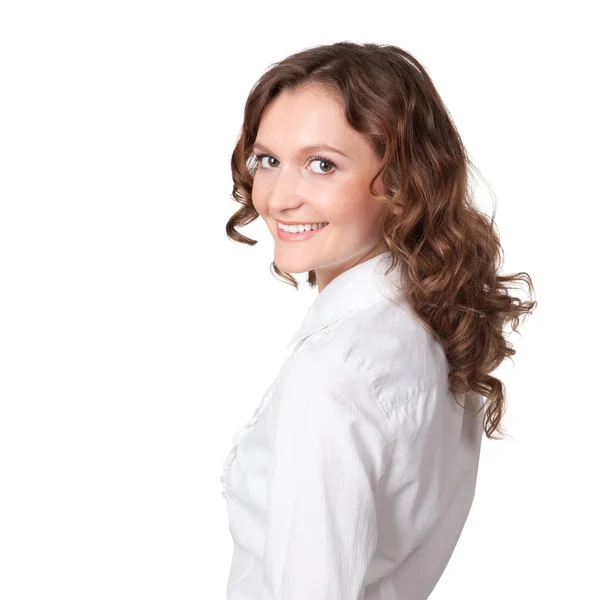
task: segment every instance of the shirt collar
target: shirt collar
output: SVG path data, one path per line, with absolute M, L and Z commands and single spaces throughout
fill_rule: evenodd
M 386 277 L 385 272 L 390 264 L 391 254 L 388 250 L 375 256 L 346 270 L 336 277 L 321 291 L 313 302 L 299 328 L 288 343 L 287 348 L 333 323 L 347 313 L 365 303 L 382 296 L 392 298 L 398 295 L 398 288 L 394 284 L 394 280 L 398 280 L 396 274 L 393 270 Z

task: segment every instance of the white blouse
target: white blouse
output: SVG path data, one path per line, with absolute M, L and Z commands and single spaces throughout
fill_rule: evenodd
M 413 315 L 394 288 L 391 277 L 400 284 L 399 272 L 384 276 L 389 251 L 357 265 L 339 275 L 320 291 L 288 347 L 293 349 L 250 420 L 233 438 L 234 446 L 224 464 L 222 482 L 233 543 L 233 555 L 227 587 L 227 600 L 423 600 L 429 597 L 451 557 L 473 501 L 483 429 L 482 413 L 473 417 L 484 397 L 470 393 L 454 396 L 449 390 L 448 363 L 441 345 Z

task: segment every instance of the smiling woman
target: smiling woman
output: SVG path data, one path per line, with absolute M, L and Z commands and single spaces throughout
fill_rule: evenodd
M 381 161 L 363 135 L 351 128 L 344 117 L 342 99 L 319 85 L 310 85 L 293 91 L 282 90 L 263 111 L 253 147 L 254 153 L 259 149 L 264 152 L 256 155 L 252 191 L 253 205 L 265 222 L 275 241 L 275 265 L 287 273 L 298 273 L 313 270 L 319 292 L 343 271 L 386 250 L 380 236 L 381 220 L 385 208 L 369 191 L 369 182 L 381 165 Z M 277 223 L 311 224 L 328 223 L 327 231 L 305 235 L 282 235 Z
M 516 325 L 536 306 L 507 293 L 520 280 L 532 287 L 528 274 L 499 275 L 498 268 L 501 246 L 493 221 L 477 209 L 470 194 L 468 158 L 460 137 L 427 72 L 413 56 L 395 46 L 344 42 L 302 50 L 269 68 L 253 88 L 247 100 L 242 131 L 231 160 L 235 199 L 241 206 L 225 225 L 230 239 L 252 245 L 236 228 L 261 217 L 274 240 L 274 273 L 297 288 L 293 273 L 308 272 L 308 284 L 319 292 L 288 346 L 293 349 L 250 420 L 233 439 L 234 445 L 225 462 L 222 478 L 234 548 L 227 590 L 227 600 L 254 598 L 277 600 L 425 600 L 433 590 L 452 555 L 474 498 L 482 436 L 500 432 L 504 405 L 504 384 L 490 373 L 515 352 L 505 338 L 504 324 Z

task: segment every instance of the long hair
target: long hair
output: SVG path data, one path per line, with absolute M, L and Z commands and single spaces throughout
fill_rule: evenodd
M 402 264 L 403 299 L 421 322 L 443 346 L 449 365 L 450 390 L 456 395 L 470 390 L 486 399 L 478 412 L 485 408 L 483 427 L 488 438 L 501 439 L 492 435 L 497 432 L 504 436 L 501 421 L 505 411 L 505 385 L 490 373 L 515 352 L 502 329 L 508 321 L 515 332 L 521 320 L 537 306 L 536 301 L 522 301 L 508 292 L 517 282 L 527 282 L 530 297 L 534 289 L 528 273 L 499 275 L 502 249 L 493 214 L 491 219 L 476 207 L 469 176 L 473 166 L 450 115 L 425 69 L 412 55 L 396 46 L 344 41 L 305 49 L 269 66 L 253 87 L 247 99 L 240 136 L 232 154 L 231 165 L 234 184 L 232 198 L 241 205 L 226 223 L 226 235 L 234 241 L 254 245 L 256 241 L 241 234 L 234 228 L 249 224 L 259 216 L 252 203 L 252 184 L 256 165 L 251 162 L 252 151 L 262 114 L 269 102 L 283 89 L 294 91 L 315 84 L 342 97 L 347 124 L 363 135 L 383 163 L 370 183 L 369 192 L 386 207 L 381 222 L 381 237 L 391 254 L 391 270 Z M 298 282 L 291 274 L 281 271 L 272 261 L 271 268 L 277 278 L 298 288 Z M 310 287 L 316 286 L 315 271 L 310 270 L 307 280 Z M 379 177 L 383 185 L 384 194 L 376 193 L 375 183 Z

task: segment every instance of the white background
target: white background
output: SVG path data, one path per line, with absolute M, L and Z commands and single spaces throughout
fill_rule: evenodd
M 254 248 L 227 240 L 224 225 L 234 210 L 230 161 L 248 91 L 268 65 L 304 47 L 344 40 L 395 44 L 414 54 L 428 70 L 453 117 L 471 155 L 496 197 L 496 217 L 504 250 L 503 273 L 529 272 L 540 306 L 511 340 L 518 353 L 495 372 L 507 385 L 509 439 L 484 442 L 475 502 L 454 554 L 431 599 L 600 598 L 598 582 L 598 361 L 598 70 L 597 29 L 588 2 L 378 2 L 232 3 L 104 1 L 100 2 L 2 2 L 0 10 L 0 593 L 2 600 L 224 598 L 232 548 L 220 478 L 232 435 L 249 419 L 280 364 L 284 349 L 317 293 L 304 283 L 298 292 L 269 273 L 273 242 L 262 220 L 240 230 L 259 242 Z

